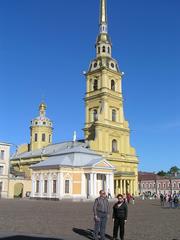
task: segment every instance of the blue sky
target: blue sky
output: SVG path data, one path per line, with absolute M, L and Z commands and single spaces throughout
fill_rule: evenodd
M 0 140 L 14 143 L 18 145 L 29 141 L 29 127 L 31 119 L 38 115 L 38 106 L 43 96 L 48 106 L 47 115 L 54 121 L 54 142 L 72 139 L 73 131 L 76 130 L 78 138 L 83 138 L 83 129 L 85 118 L 85 112 L 83 98 L 85 94 L 85 79 L 82 72 L 88 69 L 90 61 L 95 55 L 94 45 L 98 31 L 99 0 L 94 0 L 68 0 L 0 0 L 0 101 L 1 105 L 0 126 Z M 179 12 L 180 6 L 180 0 L 153 0 L 149 1 L 139 0 L 108 0 L 108 10 L 109 32 L 113 45 L 113 57 L 118 60 L 120 68 L 125 74 L 123 82 L 124 109 L 126 118 L 129 122 L 131 131 L 131 143 L 136 149 L 140 162 L 139 169 L 149 171 L 167 170 L 174 165 L 180 165 L 180 113 L 179 109 L 180 103 L 180 80 L 179 76 L 180 62 L 180 16 Z

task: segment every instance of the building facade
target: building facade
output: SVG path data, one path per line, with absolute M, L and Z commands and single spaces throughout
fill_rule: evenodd
M 9 183 L 9 171 L 10 153 L 10 147 L 11 145 L 7 143 L 1 142 L 0 143 L 0 198 L 6 198 L 8 197 Z
M 109 162 L 102 158 L 102 156 L 84 147 L 80 146 L 75 146 L 73 142 L 72 146 L 51 156 L 46 160 L 32 166 L 32 193 L 30 197 L 40 199 L 59 199 L 72 198 L 80 199 L 95 198 L 99 195 L 99 191 L 103 189 L 111 193 L 112 197 L 114 194 L 114 171 L 115 169 Z
M 158 195 L 161 193 L 164 194 L 173 194 L 174 192 L 179 193 L 180 191 L 180 175 L 176 175 L 162 176 L 158 176 L 158 175 L 154 173 L 144 172 L 139 172 L 138 178 L 139 194 L 147 193 L 152 194 L 154 193 Z
M 99 33 L 97 38 L 95 47 L 96 49 L 96 57 L 91 61 L 90 66 L 86 74 L 86 93 L 85 97 L 86 119 L 84 131 L 85 137 L 89 142 L 91 149 L 100 153 L 116 167 L 115 180 L 115 193 L 126 193 L 128 192 L 137 194 L 138 178 L 138 160 L 135 149 L 130 144 L 130 130 L 128 122 L 125 120 L 124 113 L 122 87 L 122 82 L 123 74 L 120 69 L 116 60 L 112 56 L 112 45 L 110 37 L 108 33 L 107 12 L 106 0 L 100 0 L 100 10 Z

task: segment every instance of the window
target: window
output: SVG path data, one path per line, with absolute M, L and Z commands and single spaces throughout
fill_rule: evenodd
M 111 63 L 111 67 L 114 68 L 115 67 L 114 63 Z
M 49 135 L 49 144 L 51 141 L 51 135 Z
M 46 125 L 46 122 L 43 122 L 43 125 Z
M 2 150 L 0 152 L 0 160 L 4 160 L 5 156 L 5 152 L 6 151 Z
M 98 116 L 97 111 L 95 108 L 93 111 L 93 120 L 94 122 L 98 120 Z
M 39 180 L 37 180 L 36 183 L 36 193 L 39 193 Z
M 117 141 L 114 139 L 112 142 L 112 152 L 117 152 Z
M 53 193 L 56 193 L 57 185 L 56 187 L 57 181 L 55 180 L 53 180 Z
M 35 142 L 39 141 L 38 140 L 38 134 L 36 132 L 34 138 Z
M 47 182 L 48 184 L 47 180 L 44 180 L 44 193 L 47 193 Z
M 3 174 L 4 167 L 2 166 L 0 166 L 0 175 L 4 175 Z
M 93 89 L 95 92 L 98 88 L 98 80 L 96 78 L 94 81 Z
M 100 47 L 98 47 L 98 54 L 100 54 Z
M 108 53 L 110 53 L 110 47 L 108 47 Z
M 180 182 L 179 184 L 179 190 L 180 188 Z
M 106 52 L 106 49 L 104 45 L 102 48 L 102 52 Z
M 116 119 L 116 110 L 113 109 L 112 112 L 112 121 L 114 121 L 115 123 Z
M 45 142 L 46 141 L 46 137 L 44 133 L 42 135 L 42 141 Z
M 166 185 L 164 182 L 164 187 L 165 189 Z
M 65 180 L 65 194 L 69 194 L 70 192 L 70 185 L 69 180 Z
M 94 63 L 94 68 L 98 67 L 97 66 L 97 62 Z
M 115 91 L 115 81 L 113 80 L 111 80 L 111 90 Z

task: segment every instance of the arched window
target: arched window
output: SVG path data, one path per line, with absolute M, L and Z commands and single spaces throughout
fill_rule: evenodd
M 111 80 L 111 90 L 115 91 L 115 81 L 113 80 Z
M 97 111 L 95 108 L 93 111 L 93 120 L 94 122 L 98 120 L 98 116 Z
M 102 48 L 102 52 L 106 52 L 106 47 L 104 45 Z
M 45 142 L 46 141 L 46 137 L 44 133 L 42 135 L 42 141 Z
M 34 141 L 37 142 L 38 140 L 38 134 L 36 132 L 34 136 Z
M 112 140 L 112 152 L 117 152 L 117 140 L 113 139 L 115 140 Z
M 100 47 L 98 47 L 98 54 L 100 54 Z
M 51 135 L 49 135 L 49 143 L 51 143 Z
M 96 78 L 94 81 L 93 89 L 95 92 L 98 88 L 98 80 Z
M 110 47 L 108 47 L 108 53 L 110 53 Z
M 115 123 L 116 119 L 116 110 L 113 109 L 112 112 L 112 121 L 114 121 Z

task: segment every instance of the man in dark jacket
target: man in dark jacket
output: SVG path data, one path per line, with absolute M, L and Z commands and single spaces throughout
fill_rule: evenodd
M 119 194 L 118 193 L 117 200 L 118 198 L 118 202 L 114 204 L 113 209 L 113 219 L 114 223 L 113 234 L 113 240 L 117 240 L 118 230 L 120 226 L 120 239 L 123 240 L 124 240 L 124 234 L 125 224 L 127 221 L 128 208 L 125 202 L 124 203 L 123 195 Z
M 107 197 L 105 191 L 101 190 L 99 193 L 100 195 L 99 197 L 95 199 L 94 205 L 93 208 L 95 224 L 94 233 L 94 239 L 97 240 L 98 240 L 98 234 L 100 230 L 100 234 L 101 240 L 105 240 L 105 232 L 107 220 L 107 217 L 109 213 L 109 205 Z

